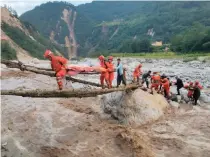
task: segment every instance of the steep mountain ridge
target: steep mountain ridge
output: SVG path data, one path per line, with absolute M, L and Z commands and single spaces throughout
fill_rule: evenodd
M 210 2 L 132 2 L 114 2 L 108 1 L 104 2 L 100 1 L 94 1 L 91 3 L 80 5 L 76 7 L 66 2 L 49 2 L 36 7 L 36 8 L 23 14 L 20 18 L 33 24 L 41 32 L 48 38 L 54 31 L 54 40 L 61 44 L 66 44 L 67 43 L 66 35 L 69 39 L 69 43 L 74 45 L 72 50 L 77 52 L 71 52 L 71 56 L 75 56 L 75 54 L 86 56 L 98 51 L 100 52 L 107 51 L 119 51 L 126 39 L 127 40 L 143 39 L 148 38 L 151 42 L 156 41 L 163 41 L 163 43 L 169 43 L 172 37 L 190 28 L 195 21 L 205 26 L 210 26 L 210 20 L 209 16 L 210 12 Z M 74 22 L 74 28 L 68 29 L 69 24 L 62 20 L 63 12 L 65 9 L 69 11 L 74 11 L 77 15 Z M 73 17 L 69 17 L 70 21 L 71 21 Z M 58 32 L 57 27 L 60 28 Z M 74 33 L 74 39 L 72 37 Z
M 32 59 L 33 57 L 38 58 L 43 58 L 43 54 L 45 50 L 50 48 L 58 55 L 65 55 L 65 51 L 64 48 L 59 45 L 55 43 L 51 42 L 42 36 L 36 29 L 36 28 L 29 23 L 28 22 L 24 22 L 12 15 L 8 9 L 4 7 L 1 7 L 1 34 L 2 40 L 3 38 L 1 45 L 6 49 L 2 49 L 3 59 L 14 59 L 16 58 L 20 60 L 28 59 Z M 7 49 L 12 49 L 15 53 L 12 58 L 5 58 L 3 57 L 8 55 L 6 54 L 11 52 Z
M 5 8 L 1 8 L 1 18 L 2 22 L 4 22 L 14 27 L 16 27 L 23 31 L 25 31 L 23 32 L 29 35 L 29 32 L 25 29 L 23 29 L 23 27 L 19 20 L 16 18 L 12 16 L 11 15 L 9 11 Z M 19 46 L 1 29 L 1 37 L 4 37 L 12 48 L 16 50 L 16 55 L 18 59 L 20 59 L 31 58 L 28 52 L 23 49 Z

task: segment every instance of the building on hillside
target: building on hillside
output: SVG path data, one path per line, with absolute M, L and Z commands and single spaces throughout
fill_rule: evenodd
M 152 45 L 153 46 L 162 46 L 163 45 L 162 41 L 155 41 L 157 42 L 153 42 Z

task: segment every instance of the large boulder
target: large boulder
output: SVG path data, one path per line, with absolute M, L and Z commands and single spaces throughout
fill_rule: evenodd
M 124 92 L 118 92 L 109 94 L 102 96 L 100 102 L 101 106 L 105 112 L 110 114 L 121 122 L 125 124 L 132 125 L 142 125 L 156 120 L 164 114 L 164 111 L 169 105 L 165 98 L 161 95 L 157 94 L 152 95 L 147 92 L 140 90 L 142 89 L 138 89 L 133 92 L 128 92 L 130 93 Z

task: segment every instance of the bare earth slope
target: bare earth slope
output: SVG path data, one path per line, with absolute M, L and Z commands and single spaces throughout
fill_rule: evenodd
M 18 20 L 14 17 L 12 17 L 7 9 L 3 7 L 1 7 L 1 22 L 4 22 L 10 25 L 11 26 L 16 27 L 23 31 L 24 32 L 28 35 L 29 35 L 29 32 L 25 29 L 23 27 L 19 20 Z M 2 37 L 6 37 L 9 43 L 12 47 L 13 48 L 16 50 L 17 54 L 17 58 L 21 60 L 30 59 L 31 59 L 31 58 L 27 51 L 26 51 L 20 47 L 12 40 L 8 37 L 2 29 L 1 30 L 1 35 Z

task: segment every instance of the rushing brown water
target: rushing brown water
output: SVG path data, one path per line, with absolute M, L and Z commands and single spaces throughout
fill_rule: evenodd
M 154 156 L 161 157 L 210 157 L 210 113 L 209 104 L 201 102 L 201 106 L 194 107 L 188 104 L 181 104 L 179 108 L 169 106 L 158 120 L 140 125 L 139 120 L 135 126 L 130 123 L 126 125 L 108 113 L 104 113 L 104 110 L 101 105 L 101 100 L 104 96 L 100 96 L 93 98 L 84 98 L 80 99 L 72 98 L 65 99 L 51 98 L 32 98 L 13 96 L 1 96 L 2 121 L 1 130 L 2 139 L 1 143 L 2 147 L 2 156 L 13 156 L 20 157 L 24 156 L 37 157 L 49 157 L 53 156 L 62 157 L 70 156 L 79 157 L 99 156 L 106 157 L 126 157 L 130 156 L 141 157 L 150 157 Z M 56 89 L 56 80 L 47 76 L 38 75 L 28 72 L 22 72 L 18 70 L 1 67 L 1 77 L 2 89 L 15 89 L 19 90 L 40 89 Z M 131 116 L 141 118 L 146 112 L 142 105 L 142 113 L 136 112 L 132 107 L 136 107 L 131 105 L 130 111 L 132 111 Z M 92 88 L 90 87 L 77 84 L 73 84 L 73 88 Z M 86 79 L 94 81 L 98 81 L 98 76 L 91 76 Z M 157 111 L 153 105 L 146 109 Z M 142 102 L 130 102 L 138 104 L 148 100 L 141 98 Z M 112 102 L 114 98 L 113 96 L 111 100 L 107 99 L 107 103 Z M 144 68 L 149 70 L 150 66 Z M 46 65 L 44 62 L 39 65 Z M 77 76 L 82 78 L 85 76 Z

